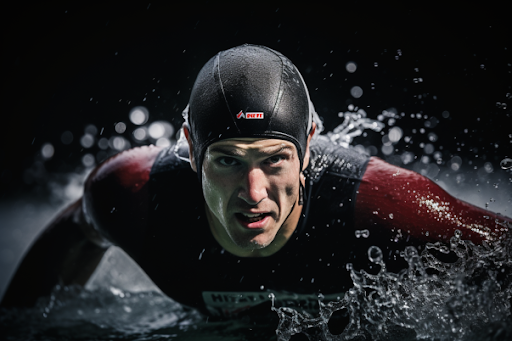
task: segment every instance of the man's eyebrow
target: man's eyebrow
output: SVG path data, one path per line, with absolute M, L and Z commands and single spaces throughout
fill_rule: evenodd
M 209 152 L 212 153 L 217 152 L 215 153 L 220 153 L 232 156 L 238 156 L 240 157 L 246 155 L 240 149 L 233 147 L 214 146 L 214 147 L 209 148 Z
M 240 149 L 235 147 L 225 146 L 215 146 L 210 148 L 209 152 L 212 153 L 217 152 L 215 153 L 220 153 L 233 156 L 243 157 L 247 153 Z M 289 152 L 293 152 L 293 148 L 289 146 L 285 145 L 277 145 L 279 146 L 266 148 L 258 151 L 259 154 L 268 155 L 272 155 L 281 152 L 285 151 Z
M 262 154 L 271 155 L 285 151 L 289 152 L 293 152 L 293 148 L 287 145 L 282 144 L 275 147 L 276 148 L 272 147 L 266 148 L 260 151 L 261 153 Z

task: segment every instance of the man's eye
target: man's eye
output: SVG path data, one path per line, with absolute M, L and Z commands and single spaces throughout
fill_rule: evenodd
M 280 156 L 273 156 L 267 159 L 270 164 L 274 164 L 278 163 L 284 159 L 284 157 Z
M 234 166 L 238 165 L 238 161 L 234 158 L 228 157 L 222 157 L 217 161 L 221 164 L 225 166 Z

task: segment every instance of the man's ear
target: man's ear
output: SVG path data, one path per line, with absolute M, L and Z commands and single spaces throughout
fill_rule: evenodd
M 310 142 L 315 132 L 316 128 L 316 123 L 312 121 L 312 125 L 311 130 L 308 137 L 307 143 L 306 150 L 303 163 L 303 167 L 302 171 L 304 171 L 307 167 L 309 165 L 310 153 Z
M 190 133 L 189 126 L 187 123 L 183 123 L 182 128 L 188 143 L 189 149 L 189 155 L 190 165 L 193 171 L 197 173 L 197 167 L 195 161 L 193 149 L 193 144 Z

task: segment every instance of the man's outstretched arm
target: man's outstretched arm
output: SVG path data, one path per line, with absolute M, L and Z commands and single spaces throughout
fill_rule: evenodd
M 485 240 L 491 241 L 504 238 L 512 223 L 512 219 L 480 208 L 451 196 L 439 186 L 429 179 L 415 172 L 392 165 L 375 157 L 370 160 L 360 185 L 357 196 L 355 215 L 355 228 L 360 229 L 367 229 L 377 231 L 385 230 L 396 236 L 409 237 L 422 242 L 433 242 L 437 241 L 448 242 L 457 229 L 462 232 L 461 238 L 470 240 L 477 244 Z
M 84 285 L 95 270 L 108 246 L 100 243 L 100 237 L 94 235 L 94 230 L 89 228 L 83 216 L 81 198 L 68 207 L 55 218 L 36 239 L 29 251 L 24 257 L 9 285 L 0 304 L 5 307 L 14 306 L 33 306 L 39 297 L 48 295 L 57 284 L 69 285 L 74 284 Z
M 161 148 L 153 146 L 145 146 L 127 150 L 108 159 L 90 174 L 85 184 L 84 197 L 68 207 L 42 232 L 33 244 L 21 263 L 6 292 L 2 301 L 1 306 L 32 306 L 40 296 L 48 295 L 56 284 L 68 285 L 73 284 L 84 285 L 95 270 L 108 246 L 112 243 L 120 247 L 132 257 L 136 257 L 137 251 L 141 249 L 145 225 L 147 221 L 148 191 L 149 174 Z

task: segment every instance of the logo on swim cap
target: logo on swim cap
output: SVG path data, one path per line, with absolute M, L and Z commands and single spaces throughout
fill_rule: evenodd
M 236 116 L 238 120 L 239 119 L 243 118 L 246 119 L 264 119 L 264 113 L 262 112 L 250 112 L 244 113 L 242 109 Z

